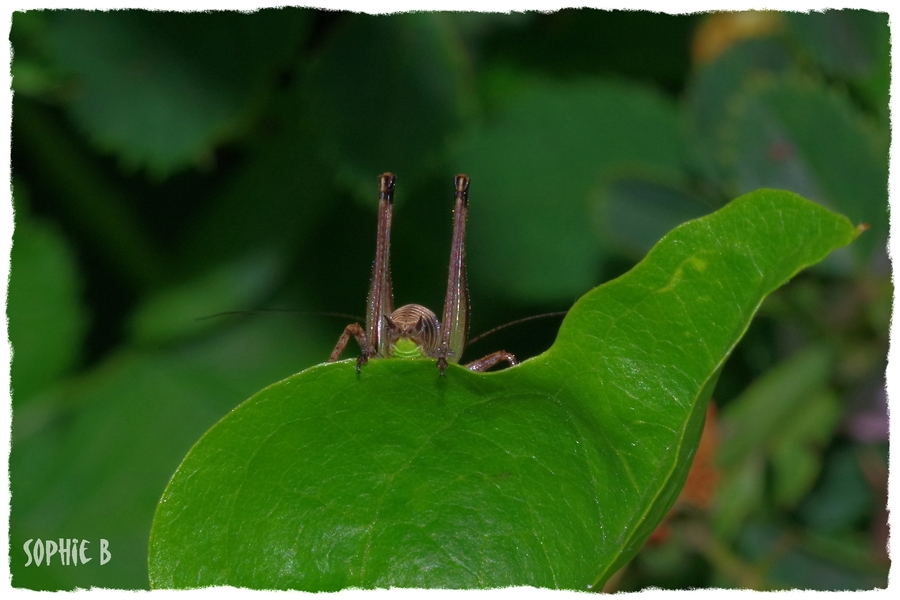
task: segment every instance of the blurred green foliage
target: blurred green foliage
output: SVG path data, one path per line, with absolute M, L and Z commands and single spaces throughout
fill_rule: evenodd
M 889 51 L 888 15 L 863 11 L 690 15 L 568 10 L 552 14 L 424 13 L 384 16 L 280 8 L 250 14 L 50 11 L 15 12 L 12 25 L 14 234 L 8 302 L 9 333 L 13 348 L 10 548 L 13 585 L 43 590 L 98 586 L 146 588 L 148 532 L 156 503 L 180 460 L 205 430 L 254 391 L 325 359 L 346 322 L 314 315 L 250 314 L 196 320 L 221 311 L 274 308 L 363 313 L 375 238 L 376 177 L 385 169 L 398 173 L 393 254 L 396 300 L 440 308 L 446 282 L 454 173 L 471 175 L 469 253 L 474 333 L 528 314 L 565 309 L 586 290 L 628 269 L 666 230 L 758 187 L 788 188 L 871 226 L 857 242 L 771 297 L 725 368 L 714 396 L 721 409 L 721 483 L 714 506 L 680 514 L 665 545 L 646 548 L 616 581 L 617 589 L 699 586 L 844 589 L 884 587 L 887 581 L 886 527 L 887 417 L 884 374 L 892 292 L 886 251 Z M 113 559 L 106 565 L 23 567 L 25 540 L 109 538 Z M 556 322 L 516 327 L 471 346 L 470 358 L 501 347 L 527 358 L 551 344 Z

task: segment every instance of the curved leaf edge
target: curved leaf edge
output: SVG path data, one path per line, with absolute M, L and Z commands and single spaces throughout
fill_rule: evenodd
M 637 520 L 638 526 L 633 528 L 621 550 L 607 566 L 602 568 L 589 587 L 595 589 L 602 584 L 637 553 L 645 540 L 675 501 L 687 475 L 687 469 L 679 470 L 678 466 L 693 456 L 703 425 L 706 406 L 724 363 L 746 331 L 766 296 L 788 281 L 800 271 L 823 258 L 833 249 L 848 244 L 864 230 L 865 226 L 855 227 L 844 217 L 840 217 L 846 221 L 848 234 L 842 242 L 825 251 L 817 258 L 798 265 L 789 275 L 771 284 L 750 312 L 725 353 L 720 358 L 716 368 L 710 373 L 701 389 L 691 402 L 692 408 L 678 438 L 679 446 L 666 470 L 665 482 Z M 715 213 L 687 222 L 674 229 L 661 240 L 635 268 L 619 277 L 593 289 L 578 300 L 563 321 L 557 341 L 546 352 L 522 362 L 519 366 L 493 373 L 473 373 L 458 365 L 449 366 L 466 377 L 503 379 L 512 373 L 531 370 L 542 364 L 552 363 L 565 359 L 565 348 L 558 341 L 570 327 L 578 327 L 574 323 L 592 302 L 596 302 L 609 286 L 626 282 L 658 253 L 668 240 L 676 239 L 679 234 L 699 221 L 704 221 L 737 209 L 744 203 L 753 201 L 760 193 L 775 192 L 805 203 L 827 213 L 834 213 L 797 195 L 779 190 L 757 190 L 736 199 Z M 335 363 L 321 363 L 268 386 L 237 406 L 212 427 L 194 444 L 169 482 L 154 515 L 155 520 L 181 467 L 194 451 L 210 435 L 229 420 L 231 416 L 269 390 L 328 369 L 355 369 L 353 358 Z M 154 581 L 152 568 L 150 582 L 152 588 L 165 587 L 164 582 Z M 149 544 L 151 561 L 155 529 L 151 529 Z M 417 361 L 434 368 L 433 360 L 421 359 Z

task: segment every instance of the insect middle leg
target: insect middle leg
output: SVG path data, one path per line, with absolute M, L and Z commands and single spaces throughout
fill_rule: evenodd
M 355 338 L 362 352 L 357 359 L 356 369 L 359 374 L 361 366 L 367 363 L 369 358 L 375 355 L 375 351 L 368 339 L 365 330 L 358 323 L 354 323 L 345 327 L 345 328 L 328 360 L 333 363 L 338 360 L 349 342 L 351 336 Z
M 510 367 L 515 366 L 519 363 L 513 354 L 501 350 L 492 353 L 465 365 L 470 371 L 481 372 L 485 371 L 500 362 L 504 361 L 508 363 Z

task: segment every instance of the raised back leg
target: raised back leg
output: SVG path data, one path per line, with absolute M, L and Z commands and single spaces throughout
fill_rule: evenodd
M 396 178 L 392 173 L 387 172 L 380 176 L 380 190 L 376 247 L 372 278 L 367 304 L 366 321 L 366 329 L 372 349 L 382 356 L 387 356 L 388 352 L 383 334 L 384 324 L 383 316 L 393 313 L 393 299 L 390 264 L 390 242 L 394 189 Z
M 366 330 L 356 323 L 347 326 L 338 341 L 329 359 L 330 363 L 338 360 L 346 347 L 351 336 L 357 340 L 362 353 L 357 360 L 357 371 L 377 353 L 383 356 L 388 354 L 384 332 L 384 317 L 393 311 L 393 300 L 390 270 L 390 236 L 395 176 L 389 171 L 380 176 L 380 190 L 375 260 L 367 304 L 366 321 Z
M 455 193 L 454 220 L 447 288 L 441 324 L 442 339 L 438 357 L 437 366 L 442 376 L 449 362 L 459 362 L 464 349 L 468 330 L 469 299 L 465 263 L 465 231 L 467 212 L 469 178 L 462 173 L 455 177 Z

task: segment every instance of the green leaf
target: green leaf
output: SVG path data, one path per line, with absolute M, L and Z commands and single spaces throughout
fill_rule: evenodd
M 813 529 L 825 533 L 849 531 L 857 524 L 866 520 L 875 504 L 876 498 L 853 448 L 848 446 L 842 446 L 835 451 L 814 491 L 801 506 L 798 512 L 800 519 Z
M 858 265 L 868 259 L 876 249 L 886 244 L 888 222 L 887 203 L 888 147 L 886 140 L 850 103 L 847 97 L 808 80 L 793 78 L 759 78 L 735 100 L 729 125 L 723 130 L 718 146 L 734 193 L 742 193 L 763 186 L 789 189 L 848 215 L 853 221 L 868 223 L 873 231 L 850 249 Z
M 723 475 L 716 510 L 716 528 L 725 538 L 734 535 L 763 496 L 766 485 L 766 465 L 771 463 L 774 497 L 776 502 L 785 507 L 794 507 L 813 485 L 822 467 L 821 448 L 830 437 L 840 413 L 840 402 L 826 387 L 833 368 L 833 353 L 825 346 L 813 345 L 795 354 L 763 375 L 722 411 L 719 426 L 722 436 L 717 457 Z
M 747 516 L 752 513 L 755 507 L 762 505 L 765 497 L 765 484 L 766 462 L 763 456 L 753 456 L 746 460 L 741 462 L 727 472 L 719 484 L 716 493 L 717 499 L 714 525 L 717 535 L 722 539 L 729 539 L 735 537 L 746 523 Z
M 822 468 L 822 452 L 832 435 L 841 415 L 841 400 L 831 390 L 822 390 L 808 398 L 804 409 L 796 418 L 792 418 L 790 424 L 776 442 L 771 457 L 775 500 L 783 507 L 794 507 L 810 490 Z
M 604 231 L 604 239 L 607 246 L 619 248 L 640 259 L 670 230 L 685 222 L 699 217 L 710 212 L 710 207 L 684 187 L 665 182 L 629 177 L 619 177 L 601 185 L 595 195 L 598 229 Z
M 357 376 L 353 361 L 317 366 L 264 389 L 220 421 L 190 450 L 159 503 L 150 536 L 150 584 L 157 588 L 226 585 L 270 589 L 334 590 L 349 587 L 489 587 L 521 585 L 575 589 L 597 588 L 634 555 L 674 501 L 684 481 L 702 429 L 706 405 L 722 365 L 764 297 L 803 268 L 853 240 L 859 231 L 846 219 L 788 192 L 761 190 L 738 199 L 720 211 L 672 230 L 633 271 L 586 294 L 570 311 L 551 350 L 514 368 L 491 374 L 475 374 L 453 364 L 442 379 L 431 360 L 373 360 Z
M 354 15 L 347 17 L 308 68 L 301 79 L 308 122 L 320 133 L 325 157 L 334 163 L 339 179 L 367 203 L 371 200 L 373 183 L 380 172 L 394 171 L 408 183 L 421 176 L 443 153 L 448 136 L 458 128 L 464 111 L 466 90 L 462 48 L 453 29 L 440 13 L 408 13 L 388 16 Z
M 297 94 L 290 94 L 272 103 L 269 126 L 246 144 L 247 160 L 240 168 L 230 172 L 207 206 L 202 209 L 180 252 L 183 264 L 193 269 L 198 263 L 211 267 L 223 260 L 238 259 L 249 252 L 264 250 L 287 254 L 306 241 L 309 234 L 321 225 L 319 216 L 332 200 L 332 186 L 328 178 L 321 175 L 328 171 L 317 156 L 309 131 L 297 114 Z
M 891 61 L 891 47 L 888 14 L 861 10 L 828 10 L 823 12 L 797 13 L 786 13 L 793 34 L 816 64 L 829 76 L 847 79 L 858 96 L 854 100 L 866 102 L 868 109 L 878 117 L 885 129 L 888 129 Z
M 10 31 L 10 42 L 14 49 L 10 70 L 13 78 L 12 87 L 15 93 L 40 98 L 52 98 L 64 89 L 64 82 L 54 70 L 49 67 L 47 58 L 41 51 L 42 42 L 46 39 L 46 31 L 47 11 L 15 11 L 12 16 L 12 25 Z
M 865 77 L 876 67 L 882 53 L 888 48 L 890 35 L 887 14 L 863 10 L 827 10 L 822 12 L 796 13 L 787 13 L 786 17 L 793 33 L 818 64 L 830 75 L 857 78 Z
M 116 353 L 84 375 L 56 386 L 14 411 L 10 460 L 10 547 L 19 552 L 27 539 L 57 539 L 64 536 L 90 540 L 89 555 L 98 556 L 100 537 L 109 540 L 112 561 L 102 567 L 97 560 L 75 567 L 57 562 L 36 568 L 17 557 L 11 564 L 13 586 L 51 590 L 98 587 L 147 588 L 147 541 L 155 506 L 173 470 L 198 436 L 251 393 L 274 379 L 284 377 L 320 359 L 334 342 L 332 334 L 324 334 L 309 322 L 261 316 L 243 320 L 219 332 L 161 351 L 125 351 Z
M 649 89 L 628 84 L 591 82 L 562 84 L 541 82 L 528 85 L 483 125 L 468 132 L 457 146 L 456 157 L 461 169 L 471 176 L 469 254 L 473 274 L 490 273 L 492 278 L 477 282 L 478 289 L 486 289 L 500 295 L 535 301 L 573 298 L 596 284 L 603 254 L 599 235 L 593 228 L 591 193 L 607 176 L 635 174 L 678 180 L 681 173 L 680 138 L 677 114 L 674 104 Z
M 216 320 L 207 318 L 220 313 L 250 307 L 272 291 L 283 269 L 277 256 L 271 252 L 258 252 L 219 266 L 193 280 L 158 293 L 143 303 L 131 318 L 130 327 L 132 337 L 138 344 L 148 344 L 169 342 L 182 336 L 186 337 L 214 327 Z
M 517 71 L 539 72 L 557 79 L 572 79 L 588 76 L 613 76 L 618 78 L 653 82 L 670 89 L 679 88 L 690 65 L 690 41 L 701 15 L 671 15 L 646 11 L 608 11 L 582 8 L 578 9 L 569 8 L 547 14 L 531 13 L 499 15 L 498 23 L 503 25 L 488 32 L 477 46 L 477 57 L 481 62 L 514 66 Z
M 755 566 L 763 567 L 768 587 L 775 589 L 832 590 L 868 590 L 887 587 L 889 564 L 882 564 L 872 556 L 871 541 L 854 535 L 833 536 L 831 540 L 797 528 L 796 524 L 786 525 L 775 522 L 754 521 L 747 523 L 738 543 L 741 553 Z
M 765 37 L 746 40 L 735 44 L 713 61 L 697 69 L 692 75 L 686 95 L 685 109 L 691 136 L 690 150 L 693 158 L 709 179 L 721 184 L 723 176 L 720 157 L 716 155 L 717 151 L 716 142 L 727 119 L 732 100 L 748 81 L 766 74 L 775 74 L 785 72 L 790 64 L 789 52 L 784 43 L 778 38 Z
M 68 107 L 75 120 L 98 146 L 120 156 L 126 164 L 146 168 L 156 175 L 166 175 L 187 165 L 207 161 L 215 145 L 237 134 L 247 123 L 252 109 L 275 83 L 277 69 L 285 67 L 305 36 L 308 12 L 288 8 L 245 14 L 235 12 L 177 13 L 134 11 L 60 11 L 48 14 L 46 50 L 56 68 L 74 79 L 75 92 Z
M 805 404 L 826 383 L 833 368 L 833 356 L 826 347 L 813 346 L 796 354 L 761 377 L 738 398 L 733 401 L 722 413 L 720 421 L 722 440 L 718 454 L 718 460 L 721 466 L 726 469 L 756 453 L 765 452 L 779 437 L 786 430 L 793 428 L 792 421 L 805 411 Z
M 9 326 L 9 338 L 12 345 L 11 384 L 16 405 L 52 384 L 76 365 L 81 355 L 81 346 L 87 326 L 87 316 L 80 300 L 80 282 L 73 253 L 60 232 L 52 225 L 27 218 L 21 199 L 17 199 L 16 223 L 10 259 L 11 268 L 8 293 L 7 314 Z M 24 191 L 16 189 L 17 196 Z

